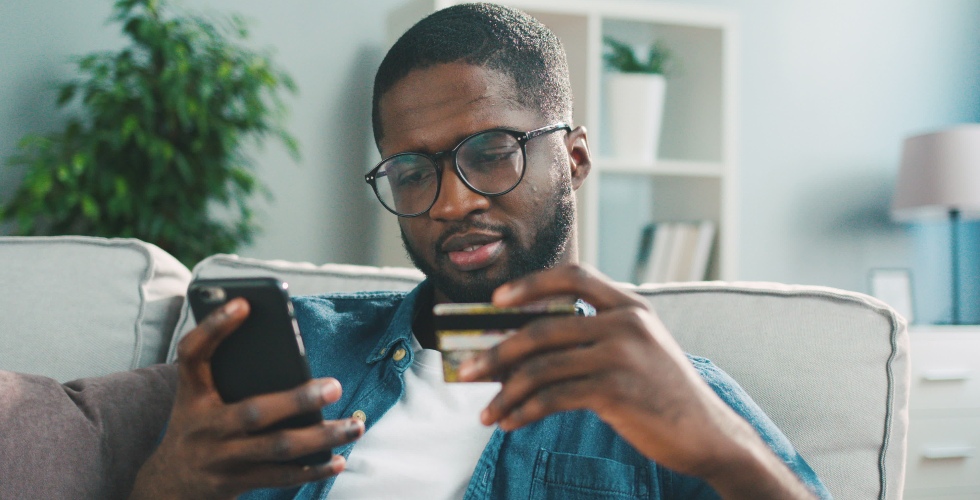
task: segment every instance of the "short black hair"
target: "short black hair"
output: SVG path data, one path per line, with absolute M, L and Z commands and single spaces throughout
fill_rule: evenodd
M 372 118 L 375 141 L 379 143 L 383 135 L 380 119 L 379 101 L 384 94 L 412 71 L 445 63 L 462 62 L 498 71 L 510 77 L 514 83 L 517 103 L 539 111 L 551 121 L 571 121 L 572 99 L 565 51 L 558 37 L 540 22 L 522 11 L 490 3 L 473 3 L 453 6 L 437 11 L 418 22 L 398 39 L 385 56 L 375 78 L 372 105 Z

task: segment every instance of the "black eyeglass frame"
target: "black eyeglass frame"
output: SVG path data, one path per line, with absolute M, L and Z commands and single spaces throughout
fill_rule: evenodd
M 443 168 L 441 160 L 447 155 L 452 154 L 453 165 L 457 175 L 468 189 L 483 196 L 492 197 L 501 196 L 515 189 L 521 182 L 527 170 L 527 162 L 526 143 L 534 138 L 560 130 L 571 132 L 571 126 L 563 122 L 558 122 L 540 128 L 525 132 L 504 128 L 496 128 L 480 131 L 465 137 L 452 149 L 430 154 L 419 152 L 404 152 L 395 154 L 385 158 L 365 175 L 365 180 L 372 188 L 379 201 L 385 209 L 397 216 L 409 218 L 419 216 L 428 212 L 438 199 L 441 189 Z M 464 144 L 475 137 L 492 132 L 501 132 L 510 135 L 516 139 L 521 148 L 522 158 L 522 165 L 520 176 L 512 186 L 502 191 L 493 193 L 480 190 L 473 186 L 466 177 L 459 165 L 457 153 Z M 377 174 L 381 167 L 391 159 L 408 155 L 425 157 L 432 162 L 436 170 L 437 179 L 435 194 L 429 206 L 422 211 L 412 214 L 400 214 L 386 204 L 383 200 L 376 184 Z

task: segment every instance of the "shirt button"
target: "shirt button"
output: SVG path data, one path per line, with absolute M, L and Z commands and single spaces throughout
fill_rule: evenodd
M 400 361 L 404 358 L 406 354 L 406 350 L 402 348 L 398 348 L 393 354 L 393 357 L 394 361 Z
M 357 410 L 352 413 L 352 418 L 356 419 L 362 422 L 366 422 L 367 417 L 365 413 L 361 410 Z

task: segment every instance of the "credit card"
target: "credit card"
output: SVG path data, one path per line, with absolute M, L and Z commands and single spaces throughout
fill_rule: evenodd
M 529 322 L 539 318 L 575 315 L 577 311 L 575 304 L 564 302 L 550 302 L 510 308 L 500 308 L 488 303 L 457 303 L 437 304 L 433 309 L 438 348 L 442 353 L 444 373 L 445 382 L 459 382 L 458 369 L 462 362 L 501 342 Z

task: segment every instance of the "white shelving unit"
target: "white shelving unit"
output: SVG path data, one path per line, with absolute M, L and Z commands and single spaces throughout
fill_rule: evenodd
M 717 9 L 625 0 L 505 0 L 500 2 L 526 11 L 552 29 L 562 41 L 566 49 L 573 91 L 575 124 L 587 126 L 594 164 L 590 178 L 579 191 L 579 245 L 582 261 L 595 265 L 617 280 L 627 280 L 636 256 L 642 226 L 650 222 L 714 220 L 719 230 L 708 273 L 711 279 L 734 280 L 737 276 L 736 130 L 735 81 L 738 24 L 734 15 Z M 602 37 L 608 35 L 632 44 L 647 45 L 655 40 L 662 40 L 674 55 L 680 69 L 668 77 L 659 159 L 648 165 L 608 157 L 603 136 L 603 86 Z M 389 15 L 389 38 L 391 43 L 420 18 L 436 10 L 462 2 L 458 0 L 414 0 Z M 407 261 L 403 254 L 394 217 L 382 217 L 379 260 L 380 265 L 404 265 Z

